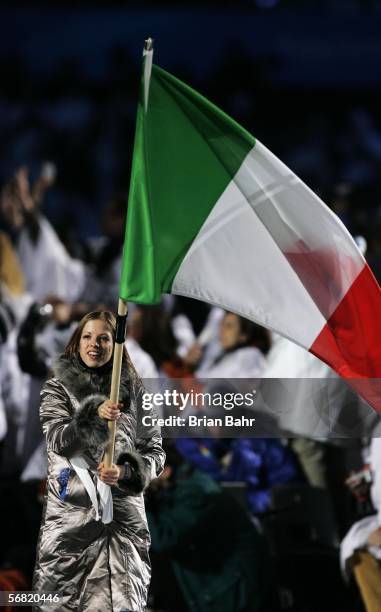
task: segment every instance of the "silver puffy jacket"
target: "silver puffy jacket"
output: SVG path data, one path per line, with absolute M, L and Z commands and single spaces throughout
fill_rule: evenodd
M 144 506 L 143 491 L 150 481 L 161 473 L 165 458 L 159 430 L 153 427 L 140 438 L 136 433 L 141 414 L 141 397 L 144 390 L 139 380 L 125 364 L 122 370 L 121 399 L 126 405 L 118 422 L 115 449 L 115 463 L 126 463 L 131 467 L 130 478 L 112 487 L 113 521 L 106 524 L 98 517 L 88 492 L 73 465 L 76 457 L 84 458 L 89 467 L 87 471 L 96 487 L 97 480 L 96 469 L 101 460 L 108 437 L 107 422 L 99 418 L 96 407 L 108 396 L 111 377 L 110 366 L 98 372 L 85 367 L 78 358 L 62 355 L 54 368 L 55 377 L 48 380 L 42 389 L 40 415 L 48 453 L 48 475 L 42 523 L 39 538 L 33 588 L 37 593 L 53 592 L 59 594 L 59 603 L 42 602 L 34 608 L 41 611 L 116 612 L 128 611 L 144 612 L 150 578 L 149 546 L 150 540 Z

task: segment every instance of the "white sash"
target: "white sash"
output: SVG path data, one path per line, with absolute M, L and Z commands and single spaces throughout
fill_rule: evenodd
M 70 462 L 89 495 L 96 513 L 96 519 L 97 521 L 101 519 L 103 523 L 107 524 L 111 522 L 113 518 L 113 506 L 111 490 L 110 486 L 101 481 L 98 475 L 96 475 L 96 483 L 95 485 L 89 473 L 89 466 L 84 458 L 79 456 L 71 458 Z M 100 504 L 100 513 L 99 510 L 98 498 L 97 493 L 99 494 Z

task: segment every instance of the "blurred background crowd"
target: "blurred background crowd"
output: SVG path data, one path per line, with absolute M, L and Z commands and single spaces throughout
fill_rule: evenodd
M 40 390 L 55 357 L 62 351 L 82 315 L 90 310 L 116 308 L 140 72 L 140 49 L 148 34 L 157 39 L 155 60 L 224 109 L 264 143 L 322 197 L 358 240 L 377 278 L 381 280 L 381 84 L 379 69 L 381 58 L 381 4 L 380 0 L 245 0 L 221 4 L 214 2 L 128 2 L 92 9 L 84 2 L 74 6 L 1 8 L 0 73 L 0 515 L 2 519 L 0 557 L 0 590 L 29 590 L 45 485 L 46 460 L 38 413 Z M 340 569 L 340 543 L 352 525 L 378 511 L 377 500 L 369 491 L 377 485 L 379 448 L 370 440 L 379 422 L 376 418 L 349 441 L 313 436 L 313 409 L 295 397 L 287 409 L 288 421 L 280 423 L 281 436 L 226 439 L 211 430 L 201 437 L 166 440 L 168 462 L 163 477 L 148 490 L 146 501 L 152 537 L 153 577 L 149 604 L 152 610 L 213 612 L 277 611 L 365 610 L 353 580 L 345 581 Z M 258 326 L 231 313 L 183 298 L 163 295 L 162 305 L 130 308 L 127 347 L 141 378 L 196 381 L 202 378 L 314 377 L 330 379 L 334 374 L 309 355 Z M 329 407 L 334 402 L 339 414 L 357 401 L 341 391 L 338 399 L 321 393 L 318 401 Z M 342 550 L 342 571 L 346 571 L 346 557 Z

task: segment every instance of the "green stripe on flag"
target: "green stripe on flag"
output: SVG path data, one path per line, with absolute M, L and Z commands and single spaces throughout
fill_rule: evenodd
M 254 145 L 256 140 L 245 130 L 218 108 L 188 86 L 165 71 L 153 65 L 150 83 L 148 107 L 145 113 L 143 102 L 143 81 L 138 109 L 136 130 L 120 288 L 120 298 L 139 303 L 154 303 L 159 302 L 161 294 L 170 292 L 173 280 L 186 254 L 208 215 Z

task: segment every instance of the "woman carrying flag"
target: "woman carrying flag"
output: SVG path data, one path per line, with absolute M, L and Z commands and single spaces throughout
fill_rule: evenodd
M 49 379 L 43 388 L 40 415 L 47 446 L 49 468 L 42 524 L 39 538 L 33 588 L 36 594 L 41 594 L 41 601 L 36 602 L 36 610 L 78 611 L 84 612 L 97 610 L 125 612 L 144 612 L 150 576 L 150 565 L 148 553 L 150 541 L 144 506 L 143 491 L 152 479 L 161 473 L 165 458 L 159 430 L 154 427 L 144 430 L 144 438 L 138 435 L 137 426 L 140 421 L 141 401 L 144 387 L 126 353 L 123 357 L 120 390 L 120 403 L 114 403 L 109 399 L 116 326 L 115 317 L 109 312 L 92 312 L 82 319 L 64 351 L 55 364 L 53 377 Z M 102 458 L 109 439 L 108 420 L 118 421 L 115 443 L 115 461 L 110 468 L 106 468 Z M 58 601 L 43 599 L 42 593 L 57 593 Z

